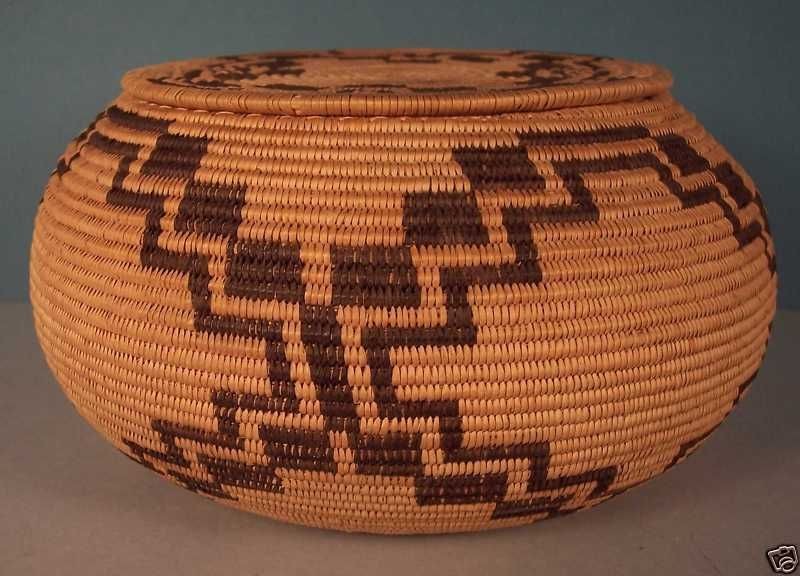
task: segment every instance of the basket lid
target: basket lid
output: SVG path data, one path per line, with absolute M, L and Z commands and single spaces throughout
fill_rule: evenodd
M 294 115 L 363 116 L 423 116 L 489 114 L 530 111 L 608 103 L 654 95 L 667 89 L 671 83 L 671 75 L 659 66 L 605 57 L 526 51 L 460 51 L 416 49 L 412 50 L 371 50 L 262 53 L 172 62 L 131 70 L 122 79 L 123 90 L 131 96 L 154 103 L 187 108 L 236 112 Z

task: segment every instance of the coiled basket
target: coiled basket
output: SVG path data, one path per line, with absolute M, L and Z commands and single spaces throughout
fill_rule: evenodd
M 775 307 L 776 285 L 773 244 L 760 196 L 748 175 L 669 93 L 670 75 L 656 66 L 598 57 L 524 52 L 417 51 L 270 53 L 171 63 L 135 70 L 124 76 L 122 93 L 66 150 L 48 184 L 37 216 L 31 256 L 30 283 L 36 326 L 47 360 L 68 397 L 91 424 L 130 458 L 183 486 L 220 502 L 291 522 L 346 530 L 394 533 L 466 531 L 519 524 L 568 513 L 603 501 L 668 469 L 696 448 L 736 404 L 760 367 Z

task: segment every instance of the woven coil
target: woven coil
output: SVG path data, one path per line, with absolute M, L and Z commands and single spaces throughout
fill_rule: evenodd
M 668 92 L 670 76 L 658 67 L 603 58 L 522 52 L 391 51 L 264 54 L 167 64 L 133 71 L 123 79 L 124 92 L 67 148 L 48 184 L 37 216 L 31 256 L 30 287 L 37 331 L 49 364 L 76 409 L 123 453 L 182 486 L 232 506 L 297 523 L 348 530 L 393 533 L 465 531 L 521 524 L 591 506 L 659 474 L 687 456 L 735 406 L 759 369 L 777 298 L 774 249 L 760 195 L 748 175 Z

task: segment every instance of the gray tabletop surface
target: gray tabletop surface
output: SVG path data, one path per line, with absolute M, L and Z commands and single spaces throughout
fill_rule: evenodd
M 780 544 L 800 544 L 800 391 L 797 360 L 800 355 L 800 312 L 779 312 L 765 363 L 748 395 L 711 438 L 689 459 L 658 478 L 588 511 L 523 527 L 475 534 L 395 537 L 353 535 L 289 525 L 229 509 L 170 484 L 121 455 L 83 422 L 57 387 L 37 345 L 28 304 L 0 302 L 0 574 L 101 575 L 131 574 L 254 575 L 418 575 L 591 574 L 751 575 L 772 574 L 765 551 Z

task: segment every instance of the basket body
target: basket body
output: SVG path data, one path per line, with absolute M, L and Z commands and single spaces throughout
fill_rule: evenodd
M 527 59 L 525 90 L 471 97 L 469 91 L 365 83 L 348 98 L 318 96 L 303 87 L 303 66 L 289 55 L 253 61 L 244 57 L 174 74 L 133 73 L 125 78 L 125 91 L 68 148 L 49 181 L 36 220 L 29 272 L 37 332 L 51 368 L 76 409 L 123 453 L 184 487 L 230 505 L 288 521 L 337 529 L 393 533 L 463 531 L 520 524 L 589 507 L 654 476 L 683 459 L 721 422 L 753 380 L 765 350 L 777 295 L 773 245 L 759 192 L 744 170 L 666 91 L 666 75 L 617 74 L 613 60 L 586 67 L 590 76 L 574 78 L 543 56 Z M 506 56 L 471 54 L 450 60 L 477 66 Z M 359 55 L 366 70 L 375 61 L 390 65 L 396 55 Z M 401 60 L 410 69 L 432 53 L 422 52 Z

